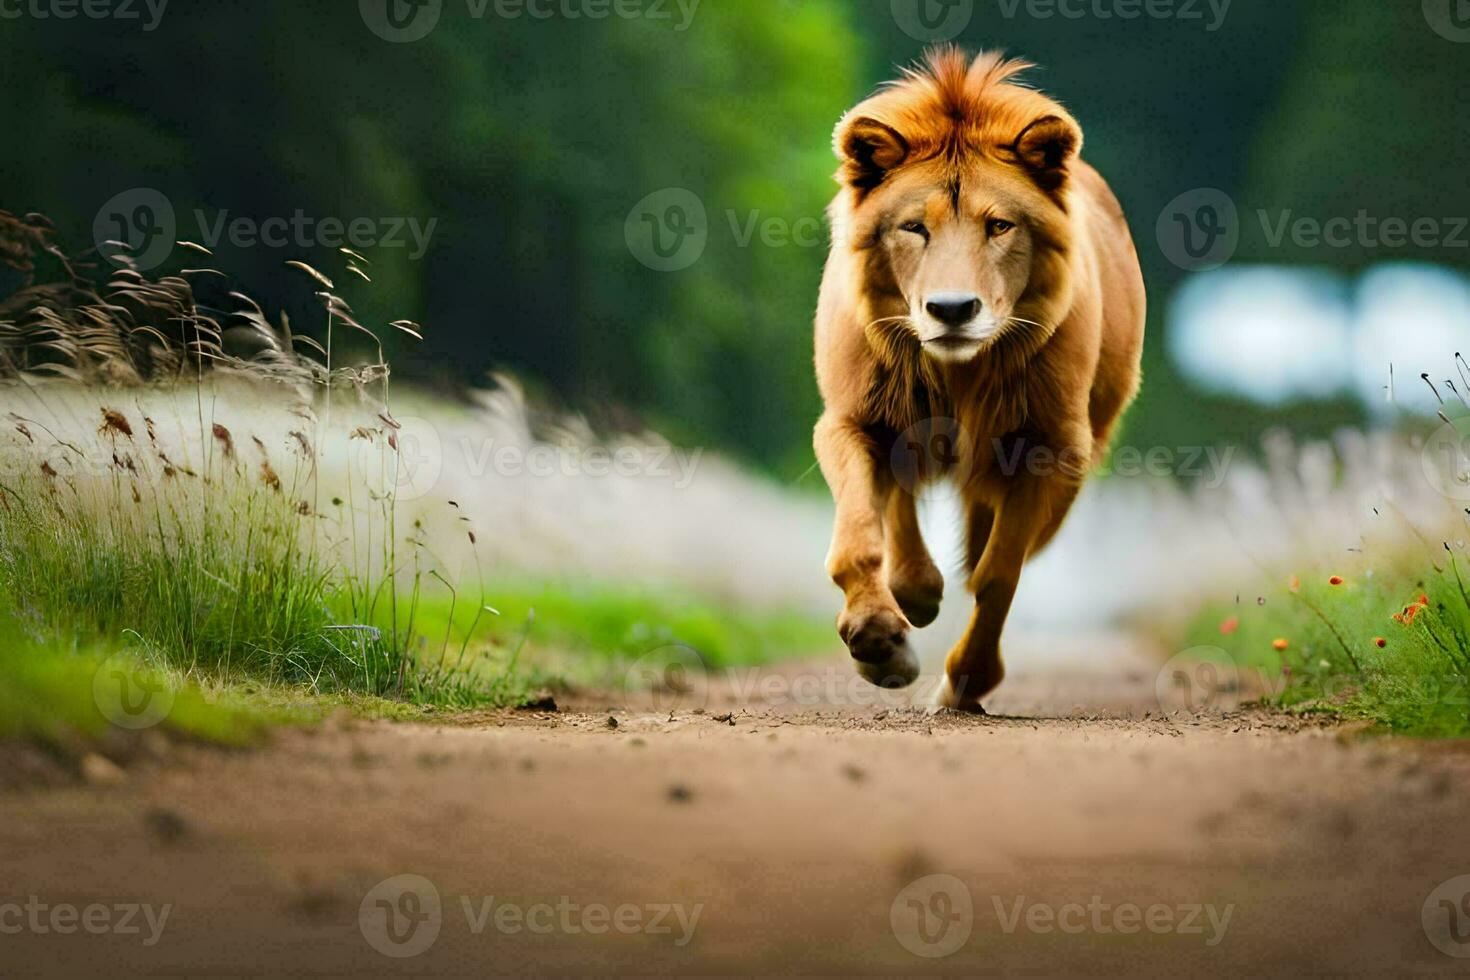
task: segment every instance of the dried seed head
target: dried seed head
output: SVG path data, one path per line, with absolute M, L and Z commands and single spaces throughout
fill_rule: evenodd
M 212 426 L 212 432 L 213 436 L 220 444 L 223 455 L 228 459 L 233 458 L 235 453 L 233 439 L 230 432 L 222 425 L 215 422 Z
M 295 260 L 286 261 L 286 265 L 296 268 L 306 273 L 319 283 L 328 289 L 334 289 L 334 285 L 330 279 L 309 265 L 303 262 Z
M 133 436 L 133 431 L 126 417 L 121 413 L 112 409 L 102 408 L 101 412 L 103 420 L 102 424 L 99 428 L 99 434 L 114 438 L 118 435 L 122 435 L 131 440 Z

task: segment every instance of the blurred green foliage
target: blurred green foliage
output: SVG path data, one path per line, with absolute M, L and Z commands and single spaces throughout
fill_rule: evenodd
M 664 2 L 668 17 L 567 17 L 563 3 L 546 19 L 448 0 L 433 32 L 415 43 L 388 43 L 368 29 L 357 5 L 200 0 L 170 5 L 154 31 L 128 21 L 23 17 L 0 23 L 0 127 L 8 143 L 2 208 L 50 214 L 70 248 L 89 242 L 98 208 L 130 187 L 156 187 L 174 203 L 182 238 L 199 238 L 195 209 L 216 216 L 408 217 L 436 222 L 427 254 L 414 260 L 409 249 L 371 249 L 373 285 L 349 294 L 367 324 L 408 316 L 428 328 L 422 346 L 394 339 L 397 372 L 437 386 L 476 382 L 500 366 L 607 425 L 653 425 L 681 442 L 720 447 L 790 481 L 810 465 L 809 432 L 818 407 L 810 366 L 810 327 L 826 234 L 792 242 L 791 233 L 820 219 L 833 190 L 829 134 L 840 113 L 926 46 L 899 26 L 891 0 L 704 0 L 692 9 Z M 1464 180 L 1470 49 L 1434 33 L 1416 4 L 1234 3 L 1218 24 L 1208 3 L 1190 5 L 1202 18 L 1137 16 L 1064 16 L 1050 5 L 976 0 L 961 45 L 1004 48 L 1044 65 L 1033 81 L 1062 99 L 1085 126 L 1088 158 L 1111 180 L 1130 216 L 1151 292 L 1148 382 L 1127 434 L 1137 444 L 1190 445 L 1221 438 L 1252 443 L 1262 427 L 1286 417 L 1308 434 L 1358 417 L 1351 403 L 1269 410 L 1195 391 L 1168 364 L 1161 339 L 1169 293 L 1185 274 L 1159 254 L 1153 224 L 1169 200 L 1196 187 L 1219 187 L 1238 199 L 1245 222 L 1256 208 L 1287 208 L 1325 218 L 1367 207 L 1409 218 L 1470 213 Z M 652 192 L 688 188 L 706 208 L 709 240 L 700 259 L 681 271 L 657 272 L 638 261 L 623 238 L 630 209 Z M 310 330 L 311 285 L 281 268 L 290 257 L 341 270 L 329 248 L 219 247 L 213 264 Z M 1267 248 L 1247 226 L 1240 259 L 1357 265 L 1394 255 Z M 1467 256 L 1441 249 L 1420 258 L 1464 266 Z M 174 266 L 201 262 L 175 253 Z

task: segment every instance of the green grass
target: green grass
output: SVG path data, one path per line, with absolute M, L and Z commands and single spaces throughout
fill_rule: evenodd
M 40 637 L 10 610 L 0 606 L 0 739 L 27 738 L 67 752 L 107 736 L 115 727 L 103 708 L 110 680 L 106 672 L 118 662 L 126 667 L 131 680 L 168 690 L 167 712 L 157 719 L 158 728 L 194 740 L 230 745 L 247 744 L 256 738 L 266 724 L 287 719 L 283 712 L 257 710 L 243 703 L 217 700 L 194 687 L 152 670 L 130 657 L 99 645 L 66 644 L 56 637 Z
M 412 625 L 391 616 L 408 575 L 418 589 L 422 542 L 417 531 L 404 537 L 395 532 L 393 498 L 374 497 L 351 513 L 351 527 L 366 543 L 344 530 L 341 503 L 318 509 L 312 476 L 319 461 L 307 454 L 271 456 L 257 439 L 248 451 L 218 422 L 200 422 L 204 459 L 174 460 L 154 441 L 153 424 L 144 414 L 105 409 L 97 437 L 52 438 L 52 445 L 37 450 L 37 469 L 10 475 L 0 487 L 0 587 L 55 636 L 111 645 L 125 641 L 147 667 L 206 686 L 242 683 L 459 707 L 497 703 L 504 693 L 482 668 L 474 677 L 463 660 L 454 670 Z
M 1222 647 L 1273 704 L 1296 710 L 1326 711 L 1345 718 L 1363 719 L 1394 733 L 1431 737 L 1470 736 L 1470 597 L 1465 554 L 1447 544 L 1436 561 L 1425 559 L 1370 564 L 1361 559 L 1344 568 L 1310 570 L 1284 579 L 1260 596 L 1242 597 L 1241 603 L 1214 603 L 1201 610 L 1187 629 L 1188 644 Z
M 443 590 L 418 595 L 415 627 L 448 651 L 451 659 L 472 625 L 491 651 L 490 662 L 504 666 L 513 659 L 524 691 L 539 684 L 597 683 L 628 663 L 663 646 L 678 645 L 695 649 L 708 669 L 756 665 L 832 650 L 835 635 L 828 620 L 798 612 L 745 610 L 669 588 L 617 586 L 604 583 L 534 582 L 504 578 L 490 581 L 470 598 L 448 596 Z M 494 610 L 473 621 L 480 602 Z M 410 615 L 406 606 L 399 619 Z

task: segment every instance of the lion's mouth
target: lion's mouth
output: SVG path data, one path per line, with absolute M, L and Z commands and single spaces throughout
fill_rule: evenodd
M 959 351 L 978 346 L 982 343 L 983 338 L 965 335 L 949 334 L 928 339 L 923 341 L 923 346 L 944 351 Z

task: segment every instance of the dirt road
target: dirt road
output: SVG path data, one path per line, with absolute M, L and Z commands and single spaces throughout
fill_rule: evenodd
M 0 974 L 514 975 L 530 972 L 1199 974 L 1464 972 L 1470 950 L 1469 882 L 1441 884 L 1470 870 L 1470 754 L 1463 747 L 1369 739 L 1257 710 L 1161 714 L 1155 691 L 1156 662 L 1117 654 L 1079 649 L 1078 664 L 1027 674 L 1024 655 L 986 717 L 934 716 L 855 693 L 844 662 L 805 664 L 721 682 L 676 706 L 586 694 L 554 711 L 505 711 L 419 727 L 350 722 L 279 735 L 266 749 L 238 754 L 175 745 L 130 765 L 121 781 L 0 795 Z

